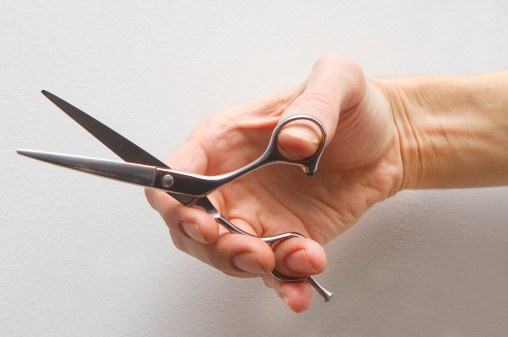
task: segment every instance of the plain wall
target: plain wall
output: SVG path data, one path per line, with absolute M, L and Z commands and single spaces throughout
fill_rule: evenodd
M 39 93 L 41 89 L 49 90 L 85 110 L 161 159 L 168 157 L 200 121 L 215 110 L 253 100 L 304 81 L 317 57 L 326 53 L 344 54 L 356 59 L 370 76 L 383 77 L 425 74 L 462 75 L 498 70 L 508 65 L 508 1 L 272 1 L 5 1 L 0 1 L 0 146 L 2 191 L 0 195 L 0 336 L 506 336 L 508 329 L 508 188 L 431 191 L 406 191 L 374 207 L 350 231 L 326 246 L 329 266 L 317 280 L 336 293 L 331 303 L 324 303 L 316 295 L 310 311 L 296 315 L 258 279 L 232 279 L 175 249 L 162 219 L 148 206 L 141 188 L 70 171 L 21 157 L 14 152 L 19 147 L 114 159 L 116 157 Z

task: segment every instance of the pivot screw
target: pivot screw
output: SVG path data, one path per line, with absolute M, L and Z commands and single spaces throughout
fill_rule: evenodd
M 172 186 L 174 182 L 174 178 L 171 175 L 167 174 L 163 176 L 161 182 L 163 187 L 168 188 Z

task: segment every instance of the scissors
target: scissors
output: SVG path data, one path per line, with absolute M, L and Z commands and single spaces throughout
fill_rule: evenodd
M 273 163 L 286 163 L 300 165 L 309 177 L 315 173 L 326 142 L 326 132 L 324 126 L 314 117 L 303 115 L 292 116 L 279 122 L 273 132 L 266 150 L 258 159 L 243 167 L 231 172 L 215 176 L 207 176 L 173 170 L 167 165 L 118 133 L 69 103 L 47 91 L 43 90 L 43 94 L 70 117 L 121 158 L 124 162 L 80 156 L 21 149 L 16 150 L 19 154 L 53 164 L 96 175 L 145 187 L 164 191 L 170 195 L 185 206 L 200 208 L 209 214 L 213 219 L 232 233 L 254 236 L 231 223 L 227 218 L 220 214 L 207 196 L 220 187 L 254 170 Z M 318 126 L 322 133 L 322 141 L 314 155 L 302 160 L 289 160 L 280 153 L 277 146 L 277 138 L 284 125 L 295 120 L 310 120 Z M 312 276 L 291 277 L 274 270 L 270 273 L 277 279 L 288 282 L 307 282 L 328 302 L 333 294 L 318 283 Z M 289 232 L 270 237 L 258 237 L 272 247 L 277 242 L 294 237 L 305 237 L 297 232 Z

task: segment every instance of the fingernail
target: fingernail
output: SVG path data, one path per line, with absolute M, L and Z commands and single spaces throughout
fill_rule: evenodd
M 281 132 L 282 133 L 298 138 L 302 139 L 310 143 L 315 144 L 320 144 L 320 134 L 317 134 L 315 130 L 311 129 L 313 128 L 308 125 L 302 124 L 293 124 L 293 123 L 283 128 Z
M 316 125 L 309 121 L 294 121 L 282 129 L 278 139 L 278 148 L 282 155 L 288 159 L 293 160 L 301 160 L 309 157 L 315 154 L 321 142 L 321 132 Z
M 183 222 L 182 221 L 181 226 L 184 232 L 189 236 L 195 240 L 202 243 L 208 243 L 206 239 L 200 230 L 198 225 L 196 223 L 190 222 Z
M 233 261 L 234 265 L 238 268 L 242 270 L 250 273 L 259 274 L 266 274 L 266 273 L 258 262 L 255 258 L 253 253 L 251 252 L 244 252 L 238 254 L 234 256 Z
M 289 255 L 286 259 L 286 263 L 287 267 L 293 271 L 300 273 L 307 274 L 311 274 L 317 272 L 309 260 L 306 254 L 304 249 L 301 249 Z

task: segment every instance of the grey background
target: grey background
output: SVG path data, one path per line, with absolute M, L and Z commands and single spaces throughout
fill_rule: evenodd
M 353 229 L 326 246 L 330 266 L 318 279 L 336 293 L 332 302 L 325 304 L 316 297 L 309 312 L 294 315 L 277 296 L 258 280 L 232 279 L 174 249 L 163 221 L 146 203 L 142 189 L 54 167 L 15 155 L 15 148 L 28 148 L 114 159 L 114 155 L 39 94 L 44 88 L 74 103 L 163 160 L 170 155 L 200 121 L 215 110 L 262 97 L 304 81 L 317 57 L 325 53 L 341 53 L 357 59 L 369 76 L 382 77 L 425 74 L 459 75 L 491 71 L 508 66 L 508 2 L 504 1 L 244 1 L 99 1 L 73 2 L 57 0 L 43 1 L 0 1 L 0 156 L 1 160 L 0 309 L 0 336 L 501 336 L 505 336 L 508 326 L 508 188 L 433 191 L 406 191 L 370 210 Z

